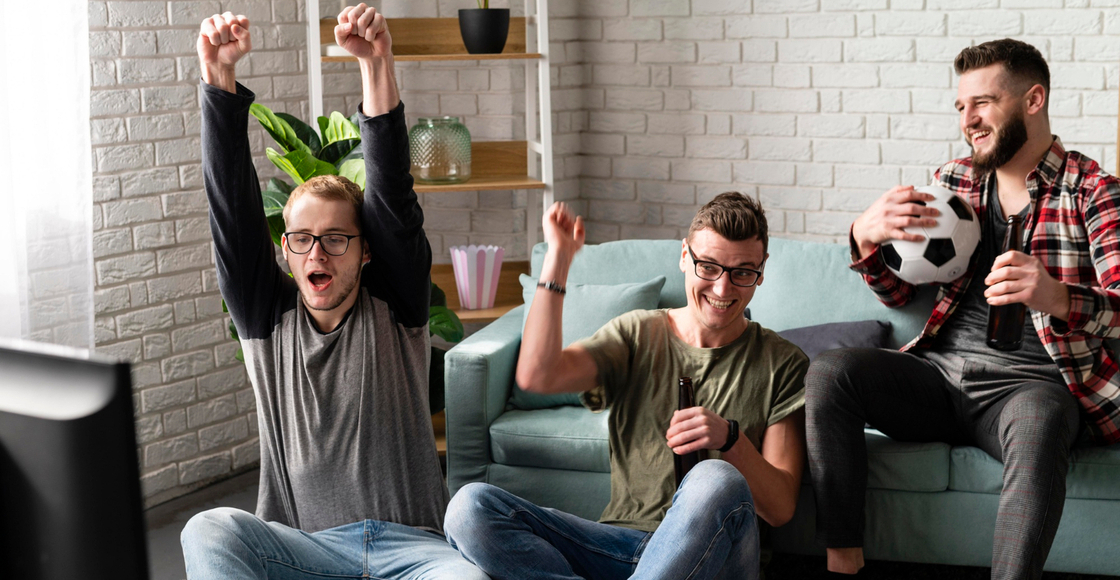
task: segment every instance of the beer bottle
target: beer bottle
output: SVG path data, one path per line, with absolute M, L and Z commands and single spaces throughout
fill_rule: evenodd
M 682 455 L 674 453 L 674 463 L 676 485 L 678 489 L 686 474 L 701 461 L 701 455 L 699 450 Z M 678 382 L 678 411 L 696 406 L 694 392 L 692 382 L 690 377 L 681 377 Z
M 1026 310 L 1026 306 L 1021 303 L 1016 303 L 998 306 L 989 305 L 987 332 L 987 343 L 989 347 L 999 350 L 1008 351 L 1018 350 L 1021 346 Z M 1016 214 L 1008 218 L 1006 235 L 1001 254 L 1010 251 L 1022 251 L 1023 221 L 1021 217 Z

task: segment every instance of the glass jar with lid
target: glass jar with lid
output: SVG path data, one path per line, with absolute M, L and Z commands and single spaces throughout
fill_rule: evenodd
M 421 183 L 439 184 L 460 183 L 468 180 L 471 175 L 471 144 L 469 131 L 460 121 L 459 117 L 445 116 L 441 117 L 422 117 L 409 131 L 409 141 L 412 176 Z

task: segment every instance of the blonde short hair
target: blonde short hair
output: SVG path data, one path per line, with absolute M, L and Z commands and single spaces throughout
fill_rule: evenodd
M 343 201 L 348 203 L 354 208 L 356 222 L 360 224 L 360 218 L 364 196 L 363 192 L 355 183 L 344 177 L 333 175 L 323 175 L 311 178 L 296 188 L 290 195 L 283 210 L 283 216 L 286 227 L 289 222 L 291 210 L 297 200 L 306 194 L 324 200 Z

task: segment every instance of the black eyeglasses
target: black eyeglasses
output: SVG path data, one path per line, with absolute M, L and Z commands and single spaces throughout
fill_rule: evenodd
M 686 245 L 690 256 L 694 263 L 696 276 L 707 281 L 717 281 L 724 272 L 728 272 L 731 283 L 736 286 L 743 287 L 750 287 L 755 285 L 762 274 L 762 271 L 746 268 L 730 268 L 714 262 L 698 260 L 690 246 Z
M 284 236 L 287 241 L 289 251 L 296 254 L 304 254 L 309 253 L 317 241 L 323 251 L 329 255 L 336 256 L 345 255 L 350 239 L 361 237 L 360 235 L 328 234 L 318 236 L 300 232 L 285 232 Z

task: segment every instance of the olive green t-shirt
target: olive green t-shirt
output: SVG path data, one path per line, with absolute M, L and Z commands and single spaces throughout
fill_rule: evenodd
M 580 395 L 583 402 L 592 411 L 612 410 L 608 421 L 611 474 L 611 498 L 599 521 L 645 531 L 654 531 L 665 516 L 676 490 L 673 455 L 665 437 L 673 413 L 678 407 L 678 378 L 691 377 L 698 405 L 736 421 L 755 448 L 760 450 L 764 430 L 804 406 L 804 379 L 809 360 L 796 346 L 752 321 L 742 335 L 728 345 L 716 348 L 697 348 L 686 343 L 671 331 L 667 310 L 631 311 L 612 320 L 590 337 L 579 342 L 597 362 L 599 386 Z M 712 458 L 720 457 L 717 451 L 708 452 Z

